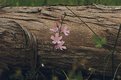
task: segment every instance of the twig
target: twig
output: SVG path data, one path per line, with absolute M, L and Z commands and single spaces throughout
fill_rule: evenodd
M 121 62 L 117 67 L 116 69 L 112 80 L 115 80 L 116 74 L 118 70 L 121 65 Z
M 64 73 L 66 72 L 62 70 L 62 71 L 64 74 L 67 80 L 70 80 L 66 73 Z
M 65 6 L 68 10 L 72 12 L 78 19 L 90 29 L 93 33 L 95 35 L 100 39 L 100 38 L 93 30 L 89 25 L 85 22 L 75 13 L 69 8 L 66 6 Z
M 91 71 L 90 75 L 88 76 L 86 80 L 89 80 L 91 76 L 92 76 L 95 71 Z

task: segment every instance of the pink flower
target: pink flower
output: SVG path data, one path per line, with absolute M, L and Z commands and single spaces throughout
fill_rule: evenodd
M 60 24 L 58 23 L 56 23 L 55 26 L 52 26 L 54 27 L 50 29 L 50 31 L 55 32 L 59 32 Z
M 61 42 L 56 45 L 55 44 L 55 49 L 61 49 L 59 50 L 67 49 L 65 45 L 64 47 L 63 44 L 66 42 L 62 41 Z
M 70 32 L 68 28 L 66 27 L 68 26 L 63 26 L 65 27 L 61 27 L 61 32 L 62 32 L 67 36 L 68 36 Z
M 62 42 L 60 41 L 62 38 L 62 36 L 59 37 L 59 33 L 55 33 L 55 36 L 51 36 L 52 41 L 53 39 L 52 43 L 54 44 L 58 43 L 57 44 Z

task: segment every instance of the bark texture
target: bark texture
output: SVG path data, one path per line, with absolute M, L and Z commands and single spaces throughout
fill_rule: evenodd
M 106 9 L 107 10 L 100 9 L 102 10 L 92 7 L 81 6 L 77 7 L 68 7 L 72 10 L 85 22 L 93 29 L 95 33 L 102 37 L 105 37 L 107 40 L 107 46 L 103 48 L 96 48 L 94 43 L 92 40 L 92 38 L 94 34 L 76 17 L 66 8 L 61 6 L 50 6 L 48 7 L 7 7 L 2 9 L 0 13 L 0 66 L 1 70 L 6 69 L 10 66 L 18 66 L 18 65 L 23 67 L 25 66 L 29 66 L 33 67 L 34 64 L 35 66 L 36 57 L 37 54 L 39 58 L 38 63 L 42 63 L 46 66 L 44 67 L 54 68 L 71 69 L 73 65 L 74 64 L 85 69 L 93 68 L 97 71 L 103 73 L 105 72 L 110 75 L 112 70 L 111 63 L 111 51 L 113 48 L 116 38 L 119 27 L 119 25 L 121 22 L 121 12 L 120 10 L 116 10 Z M 53 49 L 53 45 L 52 45 L 50 37 L 52 34 L 49 29 L 51 28 L 60 17 L 64 15 L 65 12 L 67 15 L 64 20 L 64 25 L 68 26 L 69 30 L 70 28 L 70 33 L 68 37 L 64 37 L 65 43 L 67 50 L 62 51 Z M 117 47 L 114 57 L 114 64 L 115 69 L 121 61 L 121 36 L 120 34 Z M 121 76 L 121 70 L 120 68 L 117 74 Z

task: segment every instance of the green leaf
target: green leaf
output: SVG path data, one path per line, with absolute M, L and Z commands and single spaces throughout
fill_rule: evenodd
M 106 38 L 103 37 L 99 37 L 95 35 L 93 37 L 93 42 L 95 43 L 95 47 L 100 48 L 104 45 L 108 43 L 107 42 Z
M 103 46 L 100 44 L 96 44 L 95 47 L 100 48 Z

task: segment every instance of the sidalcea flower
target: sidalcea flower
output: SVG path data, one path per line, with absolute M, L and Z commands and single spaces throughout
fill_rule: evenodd
M 52 43 L 55 44 L 61 43 L 61 41 L 60 41 L 62 38 L 62 36 L 59 37 L 59 33 L 55 33 L 55 36 L 52 35 L 51 38 L 53 40 Z
M 54 27 L 50 29 L 50 31 L 55 32 L 59 32 L 60 24 L 58 23 L 56 23 L 55 26 L 52 26 Z
M 70 32 L 68 28 L 66 26 L 62 26 L 64 27 L 61 27 L 61 32 L 63 32 L 65 36 L 68 36 Z
M 60 36 L 62 33 L 66 36 L 68 36 L 70 32 L 68 28 L 68 27 L 62 25 L 62 21 L 58 22 L 60 21 L 56 22 L 55 25 L 49 30 L 51 31 L 55 34 L 51 36 L 52 41 L 53 45 L 54 43 L 55 49 L 61 49 L 59 50 L 67 49 L 66 46 L 63 46 L 64 42 L 65 43 L 62 39 L 62 36 Z
M 63 44 L 66 42 L 62 41 L 61 42 L 56 45 L 55 44 L 55 49 L 61 49 L 59 50 L 67 49 L 65 45 L 64 47 Z

